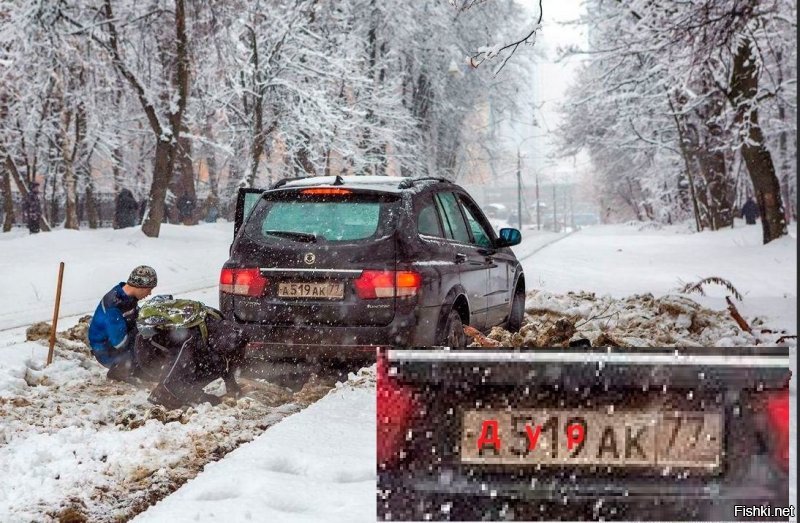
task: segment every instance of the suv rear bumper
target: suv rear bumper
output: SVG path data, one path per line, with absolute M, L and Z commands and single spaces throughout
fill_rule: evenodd
M 418 308 L 415 313 L 397 314 L 390 324 L 381 326 L 269 325 L 265 324 L 237 323 L 245 332 L 250 340 L 245 350 L 247 357 L 270 360 L 277 359 L 315 359 L 349 361 L 375 358 L 375 348 L 380 347 L 405 347 L 433 343 L 436 322 L 426 316 L 435 318 L 438 313 L 430 308 Z
M 347 361 L 363 360 L 367 354 L 371 359 L 375 358 L 374 350 L 378 347 L 418 347 L 435 345 L 437 327 L 441 306 L 425 307 L 410 303 L 404 310 L 397 310 L 391 323 L 381 326 L 282 325 L 243 322 L 234 316 L 232 295 L 220 293 L 220 308 L 226 318 L 233 320 L 248 335 L 250 342 L 245 350 L 248 357 L 268 360 L 279 359 L 318 359 Z
M 513 506 L 522 516 L 522 520 L 553 520 L 566 509 L 570 520 L 597 519 L 597 515 L 592 515 L 601 505 L 618 516 L 605 516 L 614 519 L 635 520 L 737 520 L 742 518 L 735 511 L 736 506 L 756 506 L 789 507 L 788 483 L 767 482 L 755 484 L 739 481 L 731 482 L 718 478 L 701 481 L 667 481 L 655 479 L 648 480 L 627 478 L 584 478 L 577 481 L 545 479 L 532 483 L 532 477 L 525 480 L 486 480 L 445 475 L 409 475 L 386 472 L 378 474 L 378 514 L 395 514 L 381 519 L 421 519 L 424 514 L 432 515 L 431 520 L 451 519 L 436 513 L 446 504 L 451 507 L 452 512 L 462 514 L 461 519 L 479 519 L 481 515 L 503 506 Z M 785 521 L 789 518 L 762 518 L 763 520 Z M 423 507 L 418 512 L 414 507 Z

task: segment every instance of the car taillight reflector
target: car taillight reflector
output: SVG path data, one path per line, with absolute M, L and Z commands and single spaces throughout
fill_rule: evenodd
M 231 294 L 237 295 L 258 297 L 262 295 L 268 282 L 267 278 L 263 277 L 258 268 L 245 268 L 241 269 L 222 269 L 220 276 L 220 291 Z
M 301 194 L 318 195 L 347 195 L 352 194 L 352 190 L 337 188 L 313 188 L 311 189 L 305 189 L 301 191 Z
M 400 297 L 411 297 L 417 295 L 421 286 L 421 277 L 418 273 L 411 271 L 387 271 L 365 270 L 361 275 L 354 283 L 359 298 L 363 299 L 390 298 L 395 296 Z
M 788 388 L 779 391 L 767 393 L 764 404 L 765 405 L 766 415 L 771 438 L 772 453 L 778 465 L 786 471 L 789 469 L 789 456 L 790 430 L 789 423 L 790 413 L 789 392 Z
M 409 387 L 402 385 L 394 376 L 390 375 L 390 366 L 387 356 L 387 350 L 381 348 L 378 352 L 377 367 L 377 397 L 376 401 L 377 413 L 377 455 L 378 463 L 384 468 L 397 462 L 400 457 L 412 417 L 417 408 L 413 390 Z

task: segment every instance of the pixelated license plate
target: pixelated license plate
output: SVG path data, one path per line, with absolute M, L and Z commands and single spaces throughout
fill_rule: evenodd
M 344 284 L 332 282 L 281 282 L 278 286 L 278 296 L 288 298 L 308 298 L 331 299 L 342 299 L 344 295 Z
M 723 430 L 723 416 L 721 411 L 615 411 L 571 409 L 535 409 L 531 410 L 468 410 L 464 412 L 461 445 L 461 463 L 507 465 L 550 465 L 603 466 L 625 468 L 636 466 L 688 468 L 709 474 L 719 472 L 721 465 Z

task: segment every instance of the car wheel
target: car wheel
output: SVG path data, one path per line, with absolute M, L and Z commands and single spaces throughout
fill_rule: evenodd
M 439 334 L 437 344 L 441 346 L 454 347 L 466 347 L 467 343 L 467 338 L 464 329 L 463 323 L 460 316 L 457 311 L 451 310 L 449 314 L 443 330 Z
M 522 325 L 524 319 L 525 305 L 525 296 L 524 292 L 518 289 L 515 293 L 512 302 L 511 310 L 506 325 L 506 329 L 511 332 L 514 333 L 519 331 Z

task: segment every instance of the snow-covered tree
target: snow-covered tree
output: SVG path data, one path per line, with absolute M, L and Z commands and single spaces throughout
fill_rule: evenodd
M 787 232 L 779 179 L 773 159 L 776 151 L 786 163 L 796 125 L 786 109 L 794 106 L 796 69 L 784 61 L 787 54 L 796 53 L 795 2 L 739 0 L 725 3 L 703 0 L 676 3 L 637 0 L 625 2 L 590 2 L 585 22 L 590 26 L 590 49 L 586 50 L 587 59 L 566 105 L 567 120 L 561 131 L 565 153 L 588 147 L 608 194 L 622 197 L 640 219 L 681 219 L 687 212 L 693 214 L 698 227 L 715 229 L 730 225 L 742 196 L 751 187 L 761 210 L 765 244 Z M 791 176 L 782 165 L 783 193 L 791 194 Z M 742 165 L 750 175 L 746 190 L 736 181 Z M 616 164 L 622 156 L 635 168 L 635 173 Z

